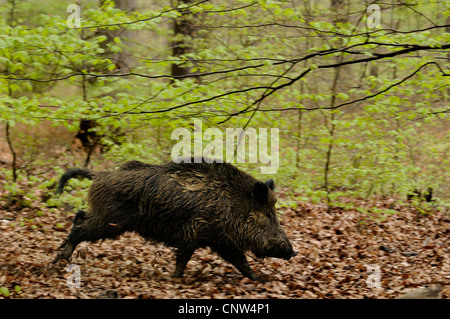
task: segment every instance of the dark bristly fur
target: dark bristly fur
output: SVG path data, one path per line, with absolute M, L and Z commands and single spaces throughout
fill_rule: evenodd
M 273 190 L 274 184 L 272 180 L 262 183 L 228 163 L 169 163 L 161 165 L 153 165 L 131 160 L 123 165 L 118 170 L 107 172 L 91 172 L 85 169 L 73 169 L 66 172 L 61 179 L 58 192 L 62 191 L 70 178 L 82 176 L 94 180 L 88 194 L 89 211 L 85 212 L 81 211 L 77 213 L 72 230 L 65 242 L 64 247 L 53 261 L 68 259 L 78 244 L 84 241 L 94 241 L 107 238 L 115 238 L 127 231 L 137 232 L 146 239 L 177 248 L 175 277 L 181 277 L 188 261 L 196 249 L 202 247 L 210 247 L 226 260 L 233 264 L 242 274 L 254 280 L 262 280 L 253 273 L 249 266 L 244 253 L 251 250 L 257 257 L 275 257 L 288 259 L 296 255 L 290 242 L 280 224 L 274 207 L 276 200 Z

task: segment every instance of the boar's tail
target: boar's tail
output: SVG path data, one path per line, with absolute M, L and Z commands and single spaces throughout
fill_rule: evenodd
M 90 179 L 92 179 L 94 174 L 90 171 L 88 169 L 75 168 L 71 169 L 70 169 L 64 173 L 61 177 L 58 188 L 57 187 L 56 194 L 61 194 L 70 179 L 78 177 L 84 177 Z

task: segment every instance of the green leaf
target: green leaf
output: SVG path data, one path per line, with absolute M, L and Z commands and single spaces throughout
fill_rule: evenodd
M 8 288 L 4 286 L 0 287 L 0 294 L 1 294 L 6 297 L 8 297 L 10 294 L 10 292 Z

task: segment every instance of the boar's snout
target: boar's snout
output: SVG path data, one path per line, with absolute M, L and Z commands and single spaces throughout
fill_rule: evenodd
M 283 259 L 289 260 L 289 259 L 298 255 L 298 252 L 294 251 L 291 251 L 293 252 L 289 255 L 288 255 Z
M 289 241 L 285 242 L 285 241 L 280 242 L 279 240 L 271 240 L 273 241 L 269 241 L 270 251 L 270 252 L 267 257 L 272 257 L 281 258 L 287 260 L 297 255 L 298 253 L 294 251 L 292 246 L 290 242 Z

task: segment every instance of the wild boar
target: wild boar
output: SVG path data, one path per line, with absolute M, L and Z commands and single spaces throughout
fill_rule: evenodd
M 61 250 L 54 260 L 69 259 L 79 242 L 111 238 L 116 238 L 124 232 L 136 232 L 146 239 L 163 243 L 168 246 L 176 248 L 176 268 L 173 277 L 182 277 L 185 268 L 195 250 L 202 247 L 209 247 L 224 259 L 232 264 L 245 276 L 253 280 L 264 281 L 253 273 L 247 261 L 245 252 L 250 251 L 258 258 L 271 257 L 283 258 L 287 260 L 296 255 L 290 242 L 279 222 L 275 206 L 274 182 L 270 179 L 264 183 L 228 163 L 205 162 L 197 163 L 168 163 L 160 165 L 153 165 L 135 161 L 124 163 L 118 170 L 102 172 L 93 172 L 87 169 L 70 169 L 62 175 L 57 192 L 61 193 L 70 179 L 76 177 L 85 177 L 93 180 L 88 196 L 89 210 L 76 213 L 73 227 L 68 237 L 61 246 Z

